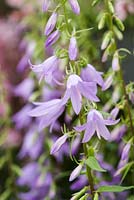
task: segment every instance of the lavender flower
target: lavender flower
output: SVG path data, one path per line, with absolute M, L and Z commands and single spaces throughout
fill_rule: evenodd
M 51 56 L 42 63 L 37 65 L 32 65 L 30 61 L 30 63 L 31 69 L 36 73 L 40 75 L 40 82 L 45 76 L 45 81 L 50 84 L 53 81 L 51 80 L 56 80 L 56 78 L 54 78 L 54 73 L 58 70 L 57 67 L 58 69 L 59 59 L 55 56 Z
M 16 96 L 20 96 L 24 98 L 24 100 L 27 100 L 30 96 L 34 88 L 34 82 L 31 78 L 27 78 L 24 80 L 19 84 L 15 87 L 13 91 Z
M 52 127 L 55 123 L 55 122 L 62 113 L 64 110 L 64 104 L 63 104 L 61 99 L 53 99 L 55 100 L 51 100 L 47 102 L 40 103 L 36 103 L 34 104 L 38 106 L 37 107 L 33 109 L 29 112 L 29 116 L 36 117 L 41 117 L 39 125 L 39 130 L 41 130 L 46 127 L 50 125 L 50 123 Z
M 74 13 L 78 15 L 80 14 L 80 7 L 77 0 L 69 0 L 69 3 Z
M 81 76 L 84 81 L 89 82 L 94 82 L 99 85 L 101 86 L 105 83 L 104 82 L 102 78 L 102 74 L 104 74 L 102 72 L 98 72 L 92 65 L 88 64 L 86 68 L 82 69 Z
M 119 56 L 117 51 L 116 51 L 113 57 L 112 63 L 112 67 L 113 71 L 119 71 L 120 67 L 119 60 Z
M 88 82 L 82 81 L 82 80 L 78 75 L 74 74 L 70 75 L 67 81 L 67 89 L 63 98 L 63 102 L 66 103 L 70 97 L 71 99 L 72 105 L 75 112 L 77 115 L 80 112 L 82 104 L 81 102 L 82 100 L 81 94 L 85 97 L 92 101 L 96 101 L 95 102 L 99 101 L 98 97 L 96 96 L 97 90 L 97 88 L 96 83 L 92 82 Z
M 31 119 L 27 114 L 32 108 L 32 106 L 28 104 L 29 105 L 26 105 L 18 112 L 14 115 L 13 116 L 12 118 L 13 120 L 16 124 L 16 128 L 19 129 L 26 127 L 30 124 L 31 120 Z
M 127 143 L 124 148 L 122 152 L 121 159 L 122 160 L 126 160 L 128 157 L 129 152 L 131 145 L 130 143 Z
M 45 44 L 45 45 L 47 49 L 48 47 L 53 45 L 59 38 L 60 37 L 60 33 L 59 30 L 54 31 L 51 35 L 50 34 L 46 41 Z
M 71 61 L 75 61 L 77 58 L 78 51 L 76 38 L 74 37 L 73 36 L 70 40 L 69 49 L 69 57 Z
M 69 181 L 73 181 L 74 179 L 78 177 L 82 169 L 83 165 L 81 164 L 79 164 L 72 172 L 70 176 Z
M 111 138 L 111 137 L 110 133 L 106 126 L 107 125 L 114 125 L 118 123 L 119 121 L 120 120 L 103 119 L 103 117 L 101 113 L 94 109 L 92 109 L 88 114 L 87 119 L 87 123 L 84 124 L 80 126 L 75 127 L 75 130 L 79 132 L 83 131 L 84 129 L 85 131 L 85 132 L 82 142 L 85 143 L 89 141 L 95 133 L 96 132 L 99 139 L 101 139 L 101 135 L 105 140 L 110 140 Z
M 47 23 L 45 28 L 45 32 L 44 32 L 46 36 L 47 36 L 52 32 L 55 27 L 57 20 L 57 13 L 55 12 L 53 12 Z
M 51 152 L 51 154 L 54 154 L 59 151 L 59 150 L 66 141 L 68 137 L 65 133 L 64 135 L 59 138 L 58 139 L 54 144 L 52 147 Z
M 50 0 L 45 0 L 43 1 L 42 10 L 45 12 L 47 12 L 50 5 Z
M 108 89 L 112 84 L 113 80 L 113 75 L 110 75 L 106 80 L 103 85 L 102 87 L 102 91 L 104 91 Z

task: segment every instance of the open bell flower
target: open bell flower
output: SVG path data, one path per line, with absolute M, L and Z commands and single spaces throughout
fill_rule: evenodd
M 45 32 L 44 32 L 47 37 L 54 29 L 57 21 L 57 13 L 55 12 L 53 12 L 48 21 L 45 28 Z
M 67 89 L 64 96 L 62 100 L 64 104 L 67 103 L 70 97 L 72 104 L 73 108 L 76 114 L 79 114 L 80 111 L 82 106 L 82 95 L 88 99 L 94 102 L 98 102 L 99 100 L 97 96 L 96 97 L 97 92 L 97 88 L 96 83 L 92 82 L 86 82 L 81 79 L 78 75 L 74 74 L 70 75 L 67 81 Z
M 118 120 L 106 119 L 104 119 L 101 113 L 98 111 L 94 109 L 92 109 L 88 114 L 87 118 L 87 122 L 84 124 L 80 126 L 75 127 L 74 129 L 79 132 L 84 131 L 85 131 L 84 136 L 82 142 L 85 143 L 89 141 L 95 133 L 96 132 L 99 139 L 101 139 L 102 136 L 105 140 L 109 140 L 111 139 L 111 135 L 109 131 L 106 126 L 107 125 L 114 125 L 118 123 L 119 122 L 119 118 Z
M 51 83 L 52 80 L 55 80 L 54 74 L 58 69 L 59 60 L 55 55 L 53 56 L 52 56 L 46 59 L 43 63 L 35 65 L 33 65 L 29 60 L 29 63 L 33 72 L 36 72 L 34 73 L 39 74 L 40 78 L 40 79 L 39 83 L 44 77 L 46 79 L 44 80 L 48 83 Z
M 84 81 L 91 82 L 97 82 L 95 83 L 101 86 L 105 83 L 104 82 L 102 76 L 103 73 L 96 70 L 92 65 L 88 64 L 87 67 L 82 69 L 81 76 Z
M 53 99 L 55 100 L 51 100 L 46 102 L 37 102 L 33 103 L 38 106 L 37 107 L 33 109 L 29 112 L 28 113 L 29 116 L 34 117 L 41 117 L 39 125 L 39 131 L 43 130 L 43 128 L 45 128 L 50 125 L 52 126 L 54 125 L 56 121 L 63 112 L 64 110 L 64 106 L 61 99 Z
M 69 3 L 74 13 L 78 15 L 80 14 L 80 8 L 79 4 L 77 0 L 69 0 Z

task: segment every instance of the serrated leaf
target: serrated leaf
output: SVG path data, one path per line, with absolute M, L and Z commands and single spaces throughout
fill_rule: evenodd
M 134 186 L 121 186 L 115 185 L 112 185 L 108 186 L 102 186 L 99 188 L 98 188 L 96 192 L 122 192 L 126 190 L 133 189 L 134 189 Z
M 106 172 L 106 170 L 102 168 L 95 157 L 91 157 L 91 156 L 85 161 L 87 162 L 85 162 L 87 166 L 96 171 L 105 172 Z

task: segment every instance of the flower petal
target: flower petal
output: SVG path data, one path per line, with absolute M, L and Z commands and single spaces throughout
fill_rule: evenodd
M 86 132 L 85 130 L 84 136 L 82 142 L 83 143 L 85 143 L 89 141 L 95 132 L 95 127 L 93 121 L 91 121 L 87 123 Z
M 105 125 L 103 121 L 104 120 L 99 119 L 101 120 L 97 119 L 96 120 L 96 128 L 97 134 L 98 136 L 102 136 L 104 139 L 109 140 L 111 139 L 111 136 L 109 131 Z
M 81 101 L 82 99 L 80 94 L 77 88 L 78 87 L 72 86 L 71 89 L 71 100 L 73 108 L 76 114 L 80 114 L 79 113 L 81 109 L 81 105 L 82 107 Z

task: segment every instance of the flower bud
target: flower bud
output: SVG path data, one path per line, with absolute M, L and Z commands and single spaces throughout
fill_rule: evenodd
M 101 50 L 104 50 L 108 45 L 112 37 L 112 32 L 110 30 L 109 33 L 108 31 L 104 37 L 101 47 Z
M 74 13 L 78 15 L 80 14 L 80 7 L 77 0 L 69 0 L 69 3 Z
M 55 12 L 53 12 L 47 23 L 45 28 L 45 32 L 44 32 L 46 36 L 47 36 L 52 32 L 55 27 L 57 20 L 57 13 Z
M 60 34 L 59 30 L 54 31 L 50 36 L 49 34 L 49 37 L 47 39 L 45 44 L 46 48 L 53 45 L 59 38 L 60 36 Z
M 113 57 L 112 63 L 112 67 L 113 71 L 119 71 L 120 70 L 119 57 L 118 52 L 116 51 Z
M 82 164 L 81 164 L 77 166 L 72 172 L 70 176 L 69 181 L 72 181 L 79 176 L 80 173 L 82 168 Z
M 70 39 L 69 50 L 69 56 L 70 60 L 75 61 L 77 57 L 78 51 L 77 46 L 77 42 L 75 37 L 73 37 Z

